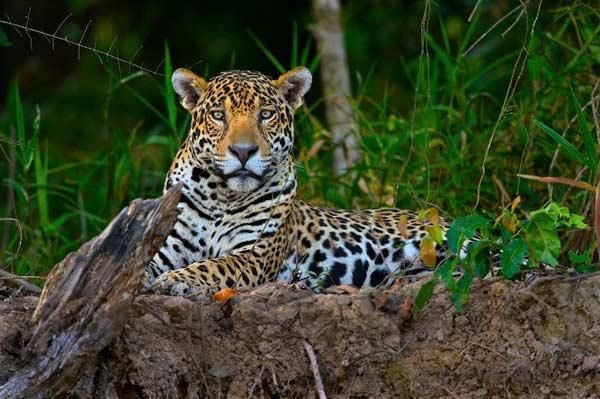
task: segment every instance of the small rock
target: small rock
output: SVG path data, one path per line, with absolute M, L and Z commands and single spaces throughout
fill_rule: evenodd
M 224 378 L 228 377 L 232 374 L 230 369 L 224 366 L 212 366 L 208 371 L 208 373 L 212 376 L 219 378 Z
M 587 356 L 585 357 L 584 357 L 582 362 L 581 369 L 584 372 L 589 372 L 594 371 L 600 369 L 600 356 Z

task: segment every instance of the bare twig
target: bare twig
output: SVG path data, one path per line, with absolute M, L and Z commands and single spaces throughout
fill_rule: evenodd
M 529 27 L 526 8 L 529 2 L 521 2 L 521 7 L 523 7 L 527 27 L 523 43 L 512 72 L 502 106 L 489 138 L 485 151 L 481 167 L 481 173 L 477 187 L 477 196 L 474 208 L 478 207 L 480 200 L 482 183 L 486 175 L 486 163 L 490 150 L 498 129 L 504 118 L 508 110 L 510 101 L 512 100 L 516 91 L 526 65 L 529 54 L 527 39 L 531 43 L 540 13 L 543 0 L 540 0 L 530 29 Z
M 471 21 L 476 13 L 477 10 L 481 2 L 481 0 L 478 0 L 474 7 L 473 8 L 467 20 L 468 22 L 472 22 Z
M 38 287 L 28 282 L 26 279 L 31 278 L 39 278 L 43 279 L 43 277 L 33 276 L 18 276 L 4 270 L 0 268 L 0 280 L 10 280 L 26 289 L 31 292 L 37 294 L 41 294 L 41 289 Z
M 19 236 L 19 240 L 17 248 L 15 254 L 18 255 L 21 249 L 23 240 L 23 228 L 20 221 L 18 219 L 14 218 L 0 218 L 0 222 L 13 222 L 16 224 L 18 231 Z
M 78 52 L 78 60 L 80 60 L 80 53 L 81 45 L 90 26 L 92 22 L 92 20 L 89 20 L 84 30 L 79 42 L 77 46 Z M 94 49 L 95 51 L 95 48 Z
M 72 41 L 66 37 L 57 36 L 59 31 L 71 15 L 69 14 L 60 23 L 54 33 L 48 33 L 41 30 L 29 27 L 29 19 L 28 16 L 25 25 L 12 22 L 8 16 L 4 19 L 0 19 L 0 25 L 6 25 L 14 28 L 17 32 L 24 31 L 30 40 L 30 46 L 32 49 L 32 39 L 30 33 L 33 33 L 43 37 L 51 43 L 53 49 L 57 40 L 71 46 L 77 47 L 79 59 L 81 49 L 89 51 L 93 53 L 98 57 L 103 56 L 108 60 L 112 60 L 117 62 L 120 72 L 122 62 L 131 69 L 132 67 L 152 75 L 160 76 L 164 76 L 164 74 L 159 73 L 154 70 L 135 63 L 133 63 L 133 59 L 141 49 L 141 45 L 129 60 L 121 59 L 118 55 L 118 49 L 116 56 L 110 53 L 117 38 L 115 38 L 108 51 L 99 50 L 94 46 L 90 46 L 83 43 L 85 36 L 90 25 L 91 21 L 87 25 L 79 42 Z
M 325 392 L 324 387 L 318 366 L 316 356 L 312 347 L 306 340 L 303 340 L 303 345 L 306 352 L 309 358 L 314 377 L 315 378 L 316 388 L 318 393 L 319 399 L 327 399 Z
M 51 42 L 53 52 L 55 49 L 55 39 L 54 39 L 59 31 L 66 22 L 72 15 L 70 12 L 60 23 L 55 31 L 52 36 L 52 40 Z M 19 32 L 18 29 L 17 32 Z
M 487 30 L 478 38 L 463 52 L 462 57 L 466 56 L 469 53 L 492 31 L 505 20 L 518 10 L 523 9 L 523 5 L 519 5 L 505 15 L 497 21 Z M 478 2 L 469 17 L 468 22 L 471 22 L 472 17 L 474 14 L 479 2 Z M 516 18 L 512 25 L 517 22 L 522 14 L 519 14 L 519 18 Z
M 6 216 L 7 220 L 14 221 L 17 223 L 19 230 L 21 239 L 22 241 L 22 234 L 21 227 L 16 219 L 12 219 L 13 213 L 16 218 L 16 211 L 14 205 L 14 188 L 12 182 L 15 181 L 16 171 L 16 146 L 10 145 L 8 154 L 6 154 L 2 146 L 0 146 L 8 162 L 8 180 L 12 183 L 7 184 L 6 197 Z M 2 238 L 0 242 L 0 251 L 5 252 L 8 245 L 9 237 L 9 230 L 10 228 L 8 223 L 6 223 L 3 228 Z M 11 140 L 15 142 L 15 131 L 14 127 L 11 127 L 10 132 Z
M 26 19 L 26 23 L 24 27 L 25 32 L 29 40 L 30 46 L 30 50 L 33 50 L 33 43 L 31 35 L 29 33 L 29 24 L 31 9 L 31 7 L 29 7 L 28 12 L 25 18 Z

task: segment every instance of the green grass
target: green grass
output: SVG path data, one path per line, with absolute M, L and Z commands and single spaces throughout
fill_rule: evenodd
M 491 25 L 482 25 L 479 10 L 460 35 L 452 34 L 448 20 L 437 18 L 435 6 L 430 12 L 430 29 L 423 29 L 424 52 L 402 61 L 401 73 L 408 87 L 386 85 L 376 62 L 364 71 L 353 71 L 355 91 L 352 101 L 360 127 L 361 162 L 346 176 L 334 177 L 331 170 L 333 148 L 324 123 L 322 99 L 313 98 L 296 117 L 296 146 L 300 197 L 317 203 L 343 207 L 370 207 L 391 206 L 416 209 L 436 207 L 450 218 L 471 214 L 476 204 L 480 213 L 495 217 L 519 194 L 523 201 L 518 210 L 522 218 L 552 200 L 561 203 L 593 225 L 593 193 L 563 185 L 552 186 L 519 178 L 517 174 L 573 178 L 597 186 L 598 142 L 590 99 L 598 78 L 600 19 L 598 10 L 581 2 L 565 2 L 565 7 L 544 7 L 537 19 L 534 5 L 516 21 L 518 10 L 483 37 Z M 163 78 L 150 77 L 141 71 L 121 76 L 116 69 L 103 64 L 102 80 L 107 83 L 104 98 L 71 99 L 59 89 L 48 104 L 22 104 L 16 82 L 11 85 L 6 111 L 0 116 L 0 255 L 0 267 L 22 275 L 44 275 L 59 259 L 99 232 L 114 215 L 133 198 L 160 195 L 163 176 L 188 128 L 189 118 L 177 103 L 169 79 L 173 69 L 168 44 L 164 44 Z M 56 118 L 49 113 L 61 111 L 61 101 L 83 101 L 87 112 L 99 115 L 103 125 L 95 130 L 102 138 L 71 137 L 71 144 L 56 140 Z M 300 43 L 297 25 L 293 27 L 289 65 L 285 65 L 252 33 L 257 47 L 279 72 L 297 65 L 308 65 L 318 75 L 319 60 L 311 42 Z M 561 261 L 565 262 L 596 245 L 591 231 L 567 229 L 560 234 L 563 242 Z M 401 91 L 407 92 L 415 105 L 406 111 L 396 110 L 394 98 Z M 82 55 L 82 63 L 95 62 L 95 55 Z M 145 117 L 127 111 L 134 106 L 144 111 Z M 241 68 L 233 51 L 230 66 Z M 20 243 L 19 227 L 23 229 L 24 237 Z M 206 74 L 211 68 L 206 63 L 202 68 Z M 481 37 L 481 42 L 466 52 Z M 86 132 L 87 126 L 75 126 Z

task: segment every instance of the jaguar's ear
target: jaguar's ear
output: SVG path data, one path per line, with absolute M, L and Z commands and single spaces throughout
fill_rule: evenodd
M 196 105 L 201 94 L 206 88 L 206 81 L 192 72 L 184 68 L 179 68 L 172 74 L 172 83 L 174 90 L 179 95 L 182 106 L 188 110 L 192 110 Z
M 312 76 L 309 70 L 305 67 L 297 67 L 280 76 L 274 83 L 279 89 L 290 106 L 295 110 L 301 106 L 303 102 L 303 96 L 309 91 L 312 81 Z

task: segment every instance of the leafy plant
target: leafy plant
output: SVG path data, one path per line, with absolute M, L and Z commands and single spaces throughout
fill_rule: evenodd
M 476 213 L 455 219 L 446 234 L 448 248 L 452 254 L 435 269 L 433 278 L 422 286 L 416 296 L 414 312 L 418 314 L 424 307 L 433 294 L 433 288 L 441 282 L 449 292 L 456 310 L 460 312 L 467 301 L 474 278 L 484 279 L 490 271 L 505 279 L 515 279 L 543 265 L 554 268 L 558 266 L 562 247 L 559 232 L 566 229 L 589 229 L 581 215 L 573 214 L 565 207 L 553 202 L 531 213 L 527 219 L 520 218 L 516 212 L 521 198 L 517 198 L 494 220 Z M 578 271 L 589 271 L 596 268 L 591 266 L 591 257 L 589 251 L 579 255 L 571 251 L 568 259 L 574 263 Z

